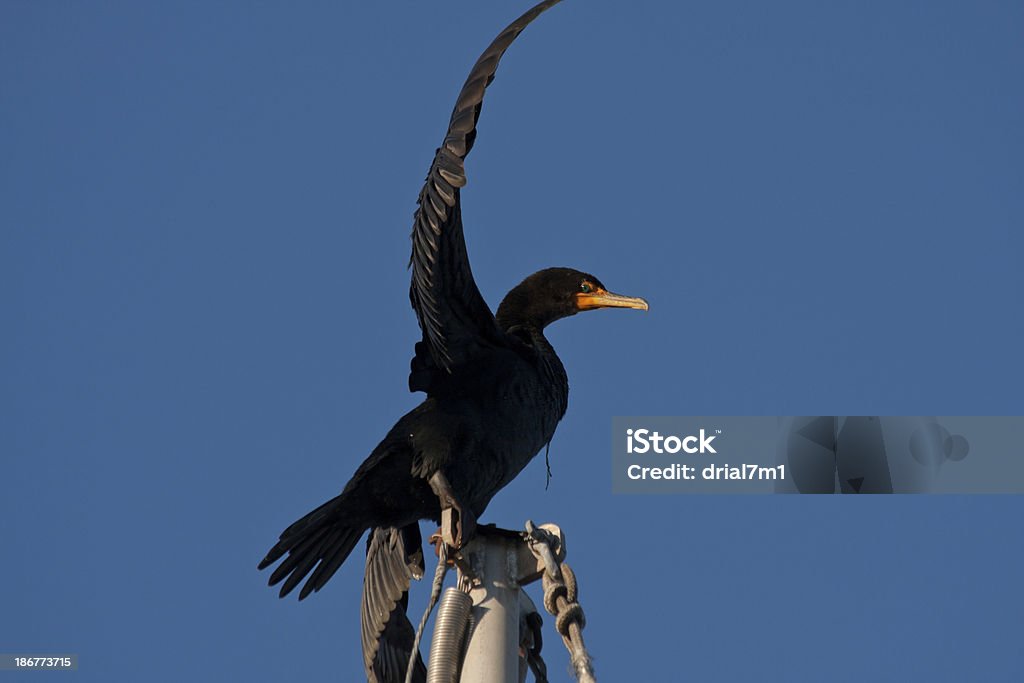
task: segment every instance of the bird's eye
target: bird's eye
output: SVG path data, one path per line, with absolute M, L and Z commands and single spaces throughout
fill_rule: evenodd
M 586 282 L 582 282 L 580 286 L 580 291 L 583 293 L 589 293 L 593 290 L 590 284 Z

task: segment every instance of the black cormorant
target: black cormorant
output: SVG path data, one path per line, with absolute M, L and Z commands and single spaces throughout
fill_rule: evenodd
M 320 589 L 338 569 L 365 532 L 369 534 L 361 618 L 364 662 L 370 681 L 403 680 L 414 635 L 405 611 L 410 578 L 422 576 L 423 562 L 418 520 L 440 521 L 442 508 L 452 508 L 457 515 L 456 546 L 468 538 L 492 497 L 516 476 L 550 440 L 567 407 L 568 383 L 564 367 L 543 333 L 545 326 L 581 311 L 605 307 L 648 309 L 645 300 L 610 293 L 595 276 L 568 268 L 548 268 L 529 276 L 507 294 L 494 316 L 475 285 L 466 251 L 460 210 L 460 188 L 466 184 L 464 160 L 473 145 L 484 92 L 493 79 L 500 57 L 520 32 L 541 13 L 560 0 L 547 0 L 531 9 L 503 30 L 478 59 L 459 95 L 443 143 L 437 151 L 418 200 L 413 229 L 411 301 L 423 333 L 411 363 L 409 390 L 426 392 L 426 400 L 398 421 L 362 464 L 340 494 L 289 526 L 259 565 L 260 570 L 288 555 L 269 577 L 271 586 L 283 581 L 282 598 L 306 579 L 298 599 Z M 417 653 L 417 678 L 422 679 L 425 671 Z

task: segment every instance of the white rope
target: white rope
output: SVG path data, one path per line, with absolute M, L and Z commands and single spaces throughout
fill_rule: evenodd
M 574 672 L 580 683 L 596 683 L 592 660 L 584 644 L 582 632 L 587 620 L 577 599 L 577 583 L 574 573 L 569 565 L 557 557 L 552 545 L 558 546 L 557 538 L 544 529 L 536 527 L 531 521 L 526 521 L 526 539 L 533 553 L 544 563 L 545 571 L 543 576 L 544 600 L 545 609 L 556 618 L 556 629 L 562 637 L 563 642 L 569 653 Z
M 438 561 L 428 605 L 422 617 L 415 636 L 413 645 L 410 655 L 405 678 L 405 683 L 412 683 L 417 655 L 422 637 L 424 631 L 430 615 L 439 598 L 448 567 L 447 562 L 447 556 L 448 546 L 443 541 L 439 543 Z

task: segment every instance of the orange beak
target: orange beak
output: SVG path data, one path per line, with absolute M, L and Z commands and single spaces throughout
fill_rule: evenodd
M 650 307 L 645 299 L 637 297 L 630 297 L 612 293 L 602 289 L 598 289 L 589 293 L 579 293 L 575 294 L 577 308 L 581 311 L 608 307 L 629 308 L 647 311 Z

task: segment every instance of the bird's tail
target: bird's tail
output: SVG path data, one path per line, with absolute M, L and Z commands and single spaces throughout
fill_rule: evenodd
M 368 526 L 346 514 L 346 493 L 342 493 L 314 510 L 295 522 L 282 533 L 278 542 L 257 566 L 261 570 L 271 565 L 287 553 L 287 558 L 273 571 L 268 584 L 272 586 L 284 580 L 279 594 L 282 598 L 288 594 L 312 571 L 299 594 L 299 600 L 320 589 L 333 575 L 349 555 Z

